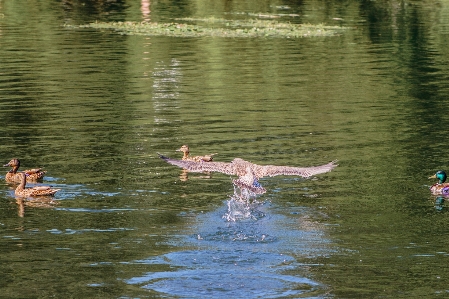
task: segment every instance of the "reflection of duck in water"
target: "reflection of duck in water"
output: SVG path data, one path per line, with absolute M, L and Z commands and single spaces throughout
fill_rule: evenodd
M 189 149 L 188 145 L 182 145 L 182 147 L 175 151 L 179 151 L 183 152 L 183 155 L 182 160 L 188 161 L 201 162 L 199 161 L 209 162 L 213 160 L 213 157 L 216 153 L 208 155 L 202 156 L 189 156 Z
M 51 208 L 55 207 L 58 203 L 58 202 L 53 200 L 50 196 L 39 196 L 41 197 L 30 200 L 26 200 L 22 197 L 16 197 L 16 202 L 18 206 L 18 213 L 19 217 L 24 217 L 25 215 L 25 207 L 36 208 Z
M 306 178 L 314 175 L 328 172 L 337 166 L 336 161 L 331 162 L 320 166 L 300 168 L 302 167 L 279 166 L 269 165 L 257 165 L 239 158 L 235 158 L 231 163 L 219 162 L 198 162 L 172 159 L 164 156 L 158 153 L 158 154 L 162 159 L 171 164 L 188 170 L 192 172 L 219 172 L 230 175 L 236 175 L 240 178 L 233 180 L 233 183 L 241 189 L 247 189 L 256 194 L 262 194 L 266 192 L 266 189 L 262 187 L 258 181 L 258 179 L 266 176 L 289 175 L 296 175 Z
M 444 207 L 445 197 L 443 196 L 436 196 L 434 203 L 435 209 L 438 211 L 442 211 Z
M 5 179 L 6 181 L 15 182 L 20 182 L 21 180 L 21 176 L 19 171 L 18 173 L 18 170 L 20 166 L 20 161 L 17 159 L 12 159 L 12 160 L 7 163 L 9 164 L 5 164 L 4 167 L 12 167 L 12 169 L 5 175 Z M 34 182 L 40 180 L 44 177 L 46 171 L 42 171 L 39 167 L 38 169 L 34 169 L 24 170 L 25 171 L 21 172 L 26 174 L 26 180 L 29 182 Z
M 25 197 L 46 196 L 53 196 L 56 192 L 60 190 L 61 189 L 51 189 L 51 187 L 47 186 L 38 186 L 31 188 L 25 188 L 26 184 L 26 174 L 24 173 L 18 173 L 21 177 L 21 182 L 17 188 L 15 190 L 15 195 L 18 196 Z
M 446 171 L 438 170 L 433 176 L 429 177 L 429 179 L 434 178 L 438 179 L 438 182 L 431 186 L 430 189 L 431 193 L 435 195 L 439 195 L 440 194 L 445 195 L 449 195 L 449 183 L 446 183 L 447 176 L 445 172 Z

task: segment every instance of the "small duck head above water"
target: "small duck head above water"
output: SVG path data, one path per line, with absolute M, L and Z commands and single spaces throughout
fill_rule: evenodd
M 433 176 L 429 177 L 429 179 L 435 178 L 439 180 L 439 182 L 437 183 L 441 184 L 445 183 L 445 182 L 447 178 L 447 173 L 446 175 L 445 171 L 440 170 L 436 172 Z
M 189 149 L 188 145 L 182 145 L 181 148 L 180 148 L 175 151 L 179 151 L 184 153 L 184 155 L 188 155 L 189 153 Z
M 15 173 L 16 173 L 18 169 L 20 166 L 20 161 L 17 159 L 15 158 L 11 160 L 6 164 L 2 166 L 7 167 L 11 167 L 13 168 L 9 171 Z

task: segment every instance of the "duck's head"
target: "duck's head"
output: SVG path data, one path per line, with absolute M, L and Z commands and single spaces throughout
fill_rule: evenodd
M 429 177 L 429 179 L 434 178 L 438 179 L 439 180 L 439 184 L 441 184 L 445 182 L 447 178 L 447 176 L 445 172 L 445 171 L 440 170 L 436 172 L 434 176 Z
M 189 153 L 189 149 L 188 145 L 182 145 L 181 148 L 180 148 L 175 151 L 180 151 L 184 153 Z
M 7 163 L 8 164 L 2 165 L 5 167 L 19 167 L 20 165 L 20 161 L 17 159 L 12 159 L 12 160 Z

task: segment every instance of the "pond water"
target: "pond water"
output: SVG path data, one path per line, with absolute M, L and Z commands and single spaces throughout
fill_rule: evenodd
M 48 171 L 43 183 L 60 188 L 53 201 L 19 201 L 14 196 L 14 185 L 4 182 L 0 191 L 0 289 L 4 298 L 68 297 L 81 298 L 425 298 L 443 298 L 449 294 L 448 207 L 444 198 L 431 196 L 428 187 L 435 182 L 426 179 L 438 169 L 448 169 L 445 138 L 449 122 L 445 107 L 449 84 L 449 10 L 448 2 L 352 1 L 287 1 L 175 2 L 134 1 L 0 1 L 0 156 L 6 164 L 13 157 L 21 158 L 22 168 L 44 167 Z M 111 30 L 78 29 L 63 27 L 97 21 L 136 21 L 171 22 L 180 17 L 255 18 L 257 14 L 276 16 L 282 22 L 340 25 L 350 28 L 335 37 L 291 38 L 185 38 L 123 35 Z M 178 147 L 188 143 L 192 154 L 218 153 L 214 160 L 229 162 L 236 156 L 259 164 L 306 166 L 323 164 L 338 158 L 339 166 L 333 171 L 310 179 L 282 176 L 260 179 L 267 192 L 248 205 L 231 199 L 234 190 L 229 175 L 188 173 L 159 159 L 156 152 L 179 159 Z

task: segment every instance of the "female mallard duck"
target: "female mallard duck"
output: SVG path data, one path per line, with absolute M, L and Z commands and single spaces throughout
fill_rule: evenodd
M 286 166 L 264 165 L 257 165 L 239 158 L 236 158 L 229 163 L 221 162 L 210 162 L 198 161 L 200 162 L 171 159 L 158 153 L 160 158 L 171 164 L 188 170 L 192 172 L 219 172 L 230 175 L 238 175 L 238 179 L 233 180 L 234 185 L 242 189 L 246 189 L 256 194 L 262 194 L 266 192 L 266 189 L 261 186 L 258 180 L 259 179 L 266 176 L 289 175 L 297 175 L 306 178 L 314 175 L 328 172 L 337 167 L 336 160 L 323 165 L 311 167 L 296 167 Z
M 445 195 L 449 195 L 449 183 L 445 182 L 447 178 L 445 171 L 439 170 L 433 176 L 429 177 L 429 179 L 433 178 L 437 178 L 438 182 L 432 185 L 430 188 L 431 193 L 435 195 L 441 195 L 439 194 Z
M 51 187 L 47 186 L 38 186 L 31 188 L 25 188 L 26 184 L 26 174 L 22 172 L 17 174 L 21 177 L 21 181 L 19 185 L 15 190 L 15 195 L 21 197 L 25 197 L 46 196 L 53 196 L 56 192 L 60 190 L 61 189 L 51 189 Z
M 21 180 L 21 176 L 19 171 L 18 173 L 18 170 L 20 166 L 20 161 L 17 159 L 12 159 L 9 163 L 4 165 L 4 167 L 12 167 L 12 168 L 5 176 L 5 180 L 7 181 L 16 182 L 20 182 Z M 26 174 L 26 180 L 29 182 L 34 182 L 42 179 L 47 171 L 43 171 L 39 168 L 35 169 L 30 169 L 22 172 Z
M 179 151 L 183 152 L 184 156 L 183 154 L 182 160 L 187 161 L 199 162 L 202 161 L 206 162 L 210 162 L 213 160 L 213 156 L 218 153 L 202 156 L 189 156 L 189 147 L 186 145 L 182 145 L 182 147 L 175 151 Z

